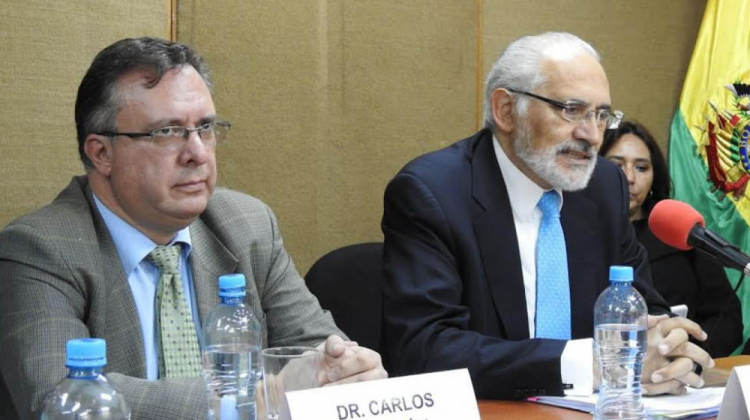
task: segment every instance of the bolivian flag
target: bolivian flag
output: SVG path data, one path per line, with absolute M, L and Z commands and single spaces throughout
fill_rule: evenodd
M 750 139 L 750 0 L 708 0 L 705 12 L 684 84 L 679 107 L 672 121 L 669 148 L 669 166 L 674 188 L 674 198 L 691 204 L 705 217 L 707 226 L 738 246 L 746 253 L 750 253 L 750 158 L 748 143 Z M 743 307 L 744 337 L 750 336 L 750 280 L 746 280 L 738 293 Z M 740 273 L 735 270 L 727 270 L 730 280 L 736 285 Z

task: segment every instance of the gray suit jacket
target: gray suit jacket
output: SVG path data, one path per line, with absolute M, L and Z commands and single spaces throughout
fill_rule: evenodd
M 107 340 L 107 377 L 125 396 L 135 419 L 205 419 L 207 414 L 205 387 L 202 378 L 147 381 L 142 333 L 133 297 L 113 241 L 93 202 L 87 176 L 74 178 L 68 187 L 50 204 L 9 224 L 0 234 L 0 366 L 5 385 L 0 384 L 0 414 L 3 419 L 36 418 L 42 399 L 65 374 L 65 342 L 72 338 L 97 337 Z M 189 227 L 193 248 L 190 258 L 200 319 L 218 302 L 217 277 L 226 273 L 244 273 L 252 296 L 247 303 L 264 326 L 264 345 L 317 345 L 331 334 L 343 335 L 336 327 L 329 313 L 321 309 L 316 299 L 307 289 L 284 248 L 276 220 L 269 207 L 253 197 L 225 189 L 217 189 L 204 213 Z

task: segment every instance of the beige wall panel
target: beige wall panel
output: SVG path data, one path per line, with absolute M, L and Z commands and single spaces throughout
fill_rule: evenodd
M 704 0 L 603 2 L 594 0 L 555 1 L 441 0 L 386 1 L 304 0 L 271 2 L 179 0 L 178 40 L 193 45 L 205 54 L 214 72 L 216 101 L 221 113 L 236 126 L 232 138 L 220 148 L 220 184 L 256 195 L 270 204 L 278 214 L 289 248 L 303 273 L 323 253 L 346 244 L 382 238 L 379 228 L 383 190 L 388 180 L 405 162 L 424 152 L 439 148 L 473 132 L 477 120 L 477 73 L 483 76 L 502 47 L 520 35 L 550 30 L 569 30 L 591 41 L 602 51 L 611 82 L 614 104 L 651 127 L 664 145 L 704 7 Z M 0 225 L 50 201 L 74 174 L 82 173 L 76 150 L 73 110 L 76 88 L 93 55 L 109 43 L 126 36 L 169 36 L 168 0 L 114 1 L 73 0 L 64 2 L 0 0 L 0 97 L 4 110 L 0 115 L 4 136 L 0 157 Z M 481 13 L 481 40 L 477 38 Z
M 613 105 L 624 111 L 627 117 L 639 120 L 649 127 L 665 151 L 671 119 L 678 105 L 679 97 L 705 6 L 705 0 L 654 1 L 650 0 L 610 1 L 590 0 L 527 0 L 523 1 L 483 0 L 483 69 L 485 73 L 507 43 L 520 36 L 548 31 L 566 31 L 574 33 L 593 43 L 603 56 L 602 62 L 609 76 Z
M 0 0 L 0 98 L 2 105 L 0 119 L 3 135 L 0 153 L 0 226 L 21 215 L 50 202 L 75 174 L 84 173 L 77 152 L 74 117 L 74 104 L 78 85 L 95 54 L 109 44 L 121 38 L 148 35 L 168 37 L 168 2 L 151 0 L 128 1 L 114 0 L 72 0 L 60 1 L 38 0 Z
M 423 153 L 449 144 L 471 133 L 474 129 L 477 43 L 476 6 L 473 2 L 444 0 L 440 1 L 345 1 L 341 42 L 342 91 L 332 102 L 340 123 L 335 135 L 335 141 L 324 141 L 318 160 L 325 163 L 326 190 L 318 199 L 319 222 L 318 233 L 322 241 L 319 252 L 349 243 L 367 240 L 382 240 L 380 225 L 384 189 L 388 181 L 406 162 Z
M 212 69 L 215 82 L 215 99 L 219 112 L 234 124 L 232 137 L 219 151 L 220 184 L 252 194 L 267 202 L 277 214 L 289 250 L 303 274 L 318 257 L 341 245 L 383 239 L 379 226 L 382 213 L 382 194 L 387 182 L 409 159 L 471 133 L 475 126 L 476 82 L 476 3 L 461 0 L 419 1 L 324 1 L 266 2 L 223 1 L 219 4 L 196 1 L 179 2 L 177 40 L 191 44 L 204 53 Z

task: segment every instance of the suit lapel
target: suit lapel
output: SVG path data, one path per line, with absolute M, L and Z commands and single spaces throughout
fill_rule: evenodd
M 238 263 L 237 259 L 210 230 L 203 220 L 199 218 L 190 225 L 190 231 L 192 246 L 190 261 L 199 313 L 199 319 L 203 322 L 207 313 L 219 302 L 218 293 L 218 277 L 224 274 L 235 273 Z
M 109 366 L 125 366 L 130 369 L 121 373 L 137 377 L 146 378 L 146 367 L 142 331 L 131 288 L 128 282 L 114 242 L 95 204 L 88 182 L 78 178 L 78 182 L 86 182 L 82 187 L 92 216 L 96 239 L 88 255 L 98 255 L 96 259 L 99 266 L 95 272 L 101 273 L 106 285 L 107 294 L 106 323 L 107 356 Z
M 529 335 L 524 284 L 515 225 L 506 187 L 494 153 L 491 131 L 483 130 L 477 139 L 472 162 L 472 195 L 479 207 L 479 211 L 474 214 L 474 229 L 483 262 L 485 272 L 497 314 L 509 340 L 529 339 Z
M 120 373 L 142 378 L 146 378 L 146 368 L 142 330 L 132 292 L 124 272 L 116 247 L 106 226 L 94 203 L 92 193 L 85 177 L 79 177 L 72 181 L 78 185 L 67 188 L 71 196 L 62 198 L 81 201 L 81 190 L 89 208 L 93 222 L 94 232 L 82 232 L 83 236 L 96 237 L 85 250 L 85 255 L 97 256 L 91 260 L 97 265 L 95 272 L 100 273 L 107 286 L 107 304 L 106 331 L 108 364 L 112 366 L 126 366 L 130 368 Z M 199 319 L 203 320 L 206 313 L 218 303 L 218 276 L 227 273 L 234 273 L 237 267 L 238 261 L 210 230 L 200 217 L 190 227 L 192 246 L 190 261 L 199 313 Z M 71 197 L 78 191 L 77 197 Z
M 590 337 L 593 332 L 593 313 L 592 309 L 598 296 L 598 284 L 601 279 L 597 279 L 598 274 L 596 270 L 601 264 L 597 264 L 596 251 L 601 249 L 601 245 L 597 243 L 597 236 L 599 219 L 596 205 L 581 192 L 574 193 L 564 193 L 563 207 L 561 213 L 561 221 L 565 237 L 570 287 L 572 334 L 573 338 Z

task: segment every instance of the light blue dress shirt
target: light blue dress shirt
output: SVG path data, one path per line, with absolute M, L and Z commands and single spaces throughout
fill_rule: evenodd
M 114 242 L 134 299 L 143 335 L 144 348 L 146 364 L 147 380 L 158 380 L 158 357 L 159 353 L 158 334 L 156 327 L 155 311 L 156 293 L 159 275 L 159 270 L 144 258 L 158 245 L 109 209 L 94 195 L 94 201 L 105 223 Z M 180 268 L 181 280 L 184 294 L 195 325 L 199 343 L 202 349 L 202 337 L 195 296 L 191 270 L 189 266 L 188 259 L 192 248 L 189 227 L 178 231 L 169 245 L 176 243 L 183 244 L 180 262 Z

